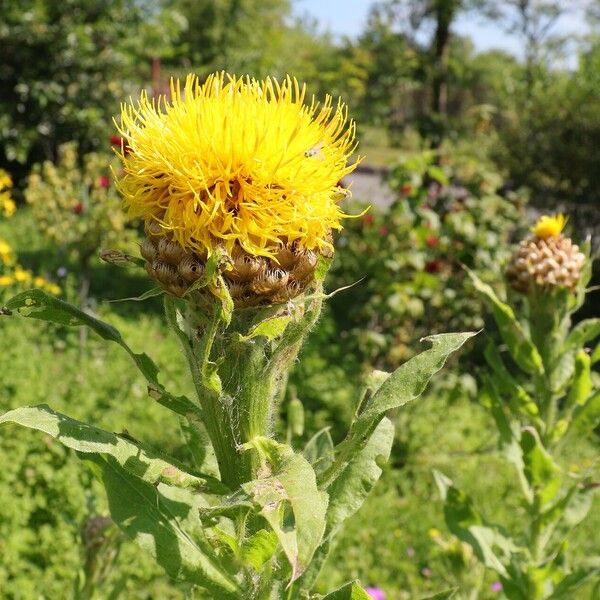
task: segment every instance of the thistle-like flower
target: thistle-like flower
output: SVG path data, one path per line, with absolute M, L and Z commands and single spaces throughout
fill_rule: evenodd
M 572 243 L 571 239 L 561 234 L 567 219 L 564 215 L 558 214 L 553 216 L 542 216 L 532 228 L 532 234 L 521 242 L 511 258 L 505 274 L 509 283 L 517 292 L 527 293 L 536 287 L 565 288 L 572 292 L 576 289 L 581 273 L 581 269 L 586 259 L 577 245 Z
M 147 237 L 141 248 L 149 272 L 166 291 L 181 297 L 203 274 L 207 259 L 216 253 L 226 256 L 222 274 L 237 307 L 284 302 L 302 292 L 313 279 L 318 256 L 332 253 L 331 230 L 340 229 L 343 214 L 338 202 L 350 193 L 338 183 L 357 165 L 347 163 L 355 148 L 355 127 L 343 102 L 334 107 L 329 96 L 321 107 L 314 99 L 305 105 L 305 88 L 289 77 L 281 83 L 268 79 L 262 82 L 221 73 L 210 76 L 202 85 L 194 74 L 187 77 L 182 91 L 179 81 L 171 83 L 171 100 L 150 101 L 144 92 L 136 106 L 124 104 L 118 128 L 128 148 L 119 152 L 124 172 L 116 178 L 130 216 L 144 219 Z

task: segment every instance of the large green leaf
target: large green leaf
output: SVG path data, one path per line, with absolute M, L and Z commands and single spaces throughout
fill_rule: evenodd
M 54 411 L 45 404 L 33 407 L 21 407 L 6 413 L 0 417 L 0 424 L 11 422 L 46 433 L 68 447 L 84 454 L 110 455 L 126 472 L 154 485 L 161 482 L 176 486 L 192 488 L 196 491 L 221 494 L 228 490 L 220 481 L 210 476 L 190 473 L 181 465 L 172 459 L 164 456 L 145 445 L 128 437 L 103 430 Z
M 575 362 L 574 376 L 572 382 L 570 390 L 565 402 L 565 408 L 569 409 L 573 407 L 585 405 L 587 399 L 592 391 L 591 366 L 590 356 L 584 350 L 580 350 L 576 355 Z
M 432 347 L 407 361 L 386 378 L 374 394 L 364 401 L 359 415 L 353 422 L 345 439 L 336 449 L 337 454 L 334 463 L 323 476 L 320 482 L 323 487 L 328 487 L 337 476 L 343 471 L 350 460 L 368 441 L 372 432 L 388 410 L 400 407 L 420 396 L 433 375 L 443 367 L 449 355 L 458 350 L 465 342 L 477 333 L 471 332 L 466 333 L 442 334 L 428 337 L 423 339 L 432 343 Z
M 516 317 L 512 308 L 507 304 L 501 301 L 490 286 L 479 279 L 474 272 L 467 270 L 470 277 L 477 291 L 482 294 L 491 306 L 493 315 L 501 335 L 516 363 L 524 370 L 530 373 L 543 373 L 543 364 L 541 356 L 536 347 L 526 334 Z
M 352 515 L 360 508 L 379 478 L 382 472 L 381 465 L 388 461 L 392 446 L 394 435 L 394 427 L 390 419 L 384 418 L 377 426 L 366 445 L 349 461 L 347 465 L 327 489 L 329 496 L 329 504 L 327 512 L 327 532 L 334 534 L 345 520 Z
M 39 289 L 32 289 L 14 296 L 6 303 L 4 314 L 11 314 L 14 310 L 23 316 L 68 326 L 87 326 L 104 339 L 118 344 L 129 354 L 140 371 L 148 382 L 148 392 L 151 397 L 167 408 L 184 416 L 199 410 L 189 399 L 184 396 L 175 397 L 167 392 L 158 381 L 158 369 L 154 362 L 144 353 L 136 353 L 126 344 L 118 330 L 111 325 L 95 318 L 74 306 L 59 299 Z
M 527 427 L 522 429 L 520 443 L 523 453 L 524 473 L 529 485 L 538 499 L 542 509 L 548 505 L 558 494 L 561 484 L 561 470 L 543 446 L 536 429 Z
M 292 568 L 292 581 L 296 580 L 306 569 L 322 540 L 325 529 L 328 495 L 317 488 L 315 472 L 308 461 L 301 455 L 296 453 L 288 446 L 267 438 L 255 438 L 251 444 L 259 453 L 263 462 L 263 470 L 267 475 L 242 485 L 242 489 L 259 508 L 261 514 L 273 529 Z
M 369 595 L 361 586 L 357 581 L 346 584 L 337 590 L 326 595 L 322 600 L 371 600 Z
M 96 473 L 102 481 L 106 490 L 111 516 L 126 535 L 155 557 L 156 561 L 164 568 L 170 577 L 194 583 L 206 588 L 217 597 L 226 600 L 244 597 L 236 581 L 219 563 L 204 535 L 198 515 L 199 497 L 189 491 L 160 483 L 156 486 L 130 474 L 111 456 L 99 454 L 88 454 L 84 457 L 92 464 Z
M 512 555 L 520 551 L 513 541 L 507 537 L 495 527 L 486 523 L 473 506 L 472 500 L 465 494 L 454 486 L 451 480 L 441 473 L 434 471 L 434 476 L 444 503 L 444 514 L 446 523 L 451 532 L 462 541 L 468 543 L 472 548 L 478 559 L 487 567 L 492 569 L 502 576 L 507 577 L 508 573 L 505 565 L 510 563 Z

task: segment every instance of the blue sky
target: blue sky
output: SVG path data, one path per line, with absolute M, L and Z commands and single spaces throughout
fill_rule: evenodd
M 348 35 L 352 37 L 358 35 L 366 22 L 371 0 L 294 0 L 296 14 L 308 14 L 318 19 L 323 29 L 327 30 L 336 35 Z M 460 17 L 455 25 L 455 30 L 461 34 L 468 35 L 472 38 L 477 49 L 482 51 L 492 48 L 504 49 L 519 56 L 519 43 L 499 27 L 475 15 L 466 15 Z M 580 15 L 570 15 L 561 18 L 554 30 L 562 34 L 580 30 L 585 26 Z

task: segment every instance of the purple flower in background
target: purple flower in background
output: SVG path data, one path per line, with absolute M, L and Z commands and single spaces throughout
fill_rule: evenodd
M 386 595 L 384 591 L 380 588 L 374 587 L 370 587 L 366 588 L 366 590 L 367 594 L 374 600 L 386 600 Z
M 421 573 L 423 577 L 429 578 L 432 574 L 432 572 L 430 568 L 428 567 L 424 567 L 421 569 Z
M 412 547 L 408 547 L 406 551 L 407 556 L 412 558 L 413 557 L 415 556 L 415 549 Z
M 66 267 L 62 266 L 57 269 L 57 276 L 60 277 L 64 277 L 67 275 L 67 271 Z
M 494 592 L 498 592 L 502 591 L 503 587 L 501 582 L 500 581 L 496 581 L 491 584 L 491 590 Z

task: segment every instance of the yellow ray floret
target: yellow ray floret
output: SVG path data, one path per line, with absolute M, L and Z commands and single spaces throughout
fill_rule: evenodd
M 532 232 L 537 236 L 544 239 L 559 235 L 562 231 L 568 219 L 562 214 L 557 214 L 552 216 L 544 215 L 538 221 L 532 228 Z
M 195 75 L 188 75 L 182 91 L 179 81 L 171 83 L 171 100 L 150 100 L 144 92 L 138 104 L 123 105 L 118 129 L 125 141 L 119 155 L 123 164 L 123 173 L 116 178 L 130 216 L 157 222 L 183 246 L 199 252 L 212 253 L 218 245 L 231 250 L 237 240 L 249 253 L 271 256 L 282 243 L 297 241 L 307 250 L 328 246 L 328 231 L 341 228 L 340 221 L 345 216 L 337 202 L 350 192 L 339 186 L 339 181 L 356 167 L 347 161 L 355 149 L 355 124 L 348 119 L 346 106 L 340 102 L 334 107 L 329 96 L 321 106 L 313 100 L 305 105 L 305 88 L 289 77 L 281 83 L 271 79 L 260 81 L 218 73 L 210 76 L 202 85 Z

